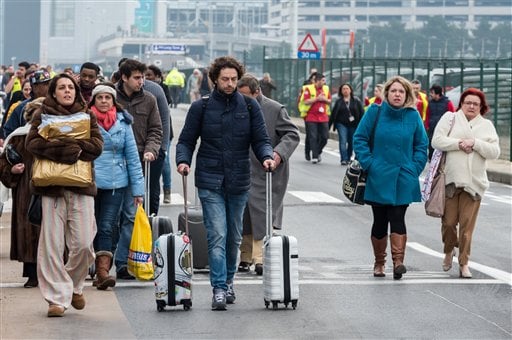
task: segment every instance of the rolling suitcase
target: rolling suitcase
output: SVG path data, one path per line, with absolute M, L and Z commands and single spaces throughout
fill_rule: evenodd
M 266 309 L 272 303 L 273 309 L 277 309 L 279 303 L 283 303 L 287 309 L 290 302 L 294 310 L 296 308 L 299 296 L 299 280 L 298 249 L 297 240 L 294 236 L 278 235 L 272 235 L 272 173 L 267 171 L 266 178 L 266 236 L 264 240 L 263 251 L 263 280 L 264 298 Z
M 205 226 L 204 226 L 202 210 L 197 201 L 197 195 L 196 193 L 195 206 L 188 209 L 188 225 L 189 231 L 188 235 L 193 243 L 194 249 L 194 254 L 193 269 L 207 269 L 209 264 L 208 259 L 208 251 L 207 232 Z M 178 230 L 186 233 L 186 220 L 185 213 L 180 213 L 178 219 Z
M 174 306 L 183 305 L 184 310 L 189 310 L 192 305 L 192 276 L 193 272 L 192 265 L 193 261 L 192 256 L 192 247 L 188 233 L 188 225 L 186 225 L 186 233 L 179 232 L 176 234 L 171 233 L 162 235 L 155 241 L 154 250 L 155 276 L 154 280 L 155 286 L 155 295 L 158 312 L 165 310 L 165 306 Z M 186 201 L 184 206 L 186 218 L 188 215 L 188 207 Z M 186 191 L 186 179 L 183 175 L 184 187 L 184 191 Z

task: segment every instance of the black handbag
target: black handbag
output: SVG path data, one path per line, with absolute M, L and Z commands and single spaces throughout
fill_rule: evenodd
M 364 205 L 364 194 L 366 185 L 367 175 L 367 171 L 363 170 L 358 160 L 356 159 L 350 162 L 348 166 L 344 177 L 342 183 L 342 190 L 345 197 L 355 204 Z M 373 143 L 375 131 L 376 126 L 379 118 L 381 107 L 379 106 L 375 121 L 371 133 L 369 142 L 370 150 L 371 152 L 373 148 Z
M 12 166 L 23 162 L 22 156 L 18 153 L 12 144 L 7 144 L 7 146 L 5 148 L 6 160 L 7 158 L 8 163 Z
M 42 207 L 41 196 L 39 195 L 32 195 L 30 201 L 28 210 L 27 215 L 29 222 L 34 225 L 39 226 L 41 225 L 42 217 Z
M 356 204 L 364 205 L 364 194 L 367 176 L 367 172 L 363 170 L 360 164 L 356 159 L 350 162 L 347 168 L 345 175 L 343 179 L 342 188 L 344 195 L 352 202 Z

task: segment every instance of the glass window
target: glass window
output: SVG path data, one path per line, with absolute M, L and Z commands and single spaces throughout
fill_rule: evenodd
M 485 19 L 490 21 L 497 22 L 510 23 L 512 20 L 512 15 L 493 15 L 487 16 L 479 15 L 475 15 L 475 19 L 476 21 L 480 21 Z
M 349 30 L 337 29 L 327 29 L 327 32 L 326 30 L 327 37 L 337 37 L 348 36 L 349 34 Z
M 320 21 L 320 16 L 318 15 L 302 15 L 299 17 L 305 21 Z
M 327 1 L 324 3 L 324 7 L 350 7 L 350 0 L 347 0 L 343 1 Z
M 355 6 L 356 7 L 402 7 L 402 1 L 390 0 L 359 0 L 361 1 L 356 1 Z
M 73 37 L 75 32 L 74 24 L 75 20 L 75 2 L 62 2 L 52 1 L 51 7 L 50 34 L 51 37 Z
M 463 6 L 467 6 L 469 5 L 469 1 L 467 0 L 445 0 L 444 2 L 445 6 L 451 6 L 455 7 L 459 6 L 459 7 Z
M 417 0 L 417 7 L 443 7 L 443 1 L 445 0 Z
M 311 7 L 318 8 L 319 6 L 319 1 L 301 1 L 300 4 L 301 7 Z
M 475 0 L 474 5 L 477 6 L 486 6 L 484 7 L 491 6 L 506 6 L 510 7 L 511 3 L 510 0 L 495 0 L 491 1 L 487 0 Z
M 333 21 L 337 22 L 346 21 L 350 21 L 350 16 L 338 15 L 326 15 L 325 17 L 325 21 Z

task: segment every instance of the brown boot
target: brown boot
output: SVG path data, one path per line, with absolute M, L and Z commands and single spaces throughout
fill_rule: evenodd
M 96 253 L 96 259 L 95 263 L 96 271 L 96 288 L 99 290 L 105 290 L 109 287 L 114 287 L 116 283 L 115 277 L 109 275 L 109 271 L 112 265 L 112 258 L 113 256 L 111 252 L 107 251 L 100 251 Z
M 374 271 L 373 273 L 374 277 L 385 277 L 385 263 L 387 243 L 387 234 L 384 238 L 378 239 L 372 235 L 371 240 L 374 252 L 375 260 L 374 267 Z
M 403 274 L 407 272 L 405 265 L 403 264 L 406 244 L 407 238 L 406 234 L 401 235 L 396 233 L 391 233 L 390 236 L 391 245 L 391 249 L 393 264 L 393 279 L 401 279 Z

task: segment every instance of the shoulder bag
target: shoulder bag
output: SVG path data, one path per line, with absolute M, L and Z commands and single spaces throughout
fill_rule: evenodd
M 348 166 L 342 183 L 342 190 L 345 197 L 355 204 L 364 205 L 364 194 L 366 183 L 367 175 L 367 171 L 363 170 L 358 160 L 352 160 Z M 376 126 L 379 118 L 381 107 L 379 106 L 373 127 L 371 133 L 369 143 L 370 151 L 372 151 Z
M 422 192 L 425 203 L 425 211 L 428 216 L 440 218 L 444 215 L 445 201 L 445 188 L 446 184 L 445 177 L 445 170 L 444 172 L 446 157 L 446 152 L 436 149 L 435 148 L 425 180 Z M 450 121 L 450 128 L 447 136 L 449 136 L 452 130 L 455 119 L 455 114 L 452 114 Z

